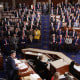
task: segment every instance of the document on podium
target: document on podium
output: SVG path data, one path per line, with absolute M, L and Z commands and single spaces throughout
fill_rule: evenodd
M 32 74 L 30 75 L 31 79 L 32 80 L 37 80 L 41 77 L 37 74 Z
M 25 69 L 29 67 L 24 63 L 20 63 L 22 64 L 18 64 L 18 67 L 21 69 Z
M 64 66 L 68 64 L 62 59 L 57 60 L 50 63 L 56 68 L 59 68 Z
M 15 60 L 15 64 L 20 64 L 21 62 L 21 61 L 17 59 L 13 59 Z
M 60 79 L 62 79 L 66 77 L 64 75 L 60 75 L 59 78 Z

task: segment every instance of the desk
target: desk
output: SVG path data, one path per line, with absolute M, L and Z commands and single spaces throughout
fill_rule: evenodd
M 23 54 L 25 55 L 25 52 L 29 51 L 30 52 L 43 53 L 46 55 L 51 55 L 49 54 L 55 55 L 67 62 L 69 65 L 72 61 L 72 60 L 61 52 L 51 51 L 38 49 L 32 48 L 25 48 L 27 49 L 22 49 Z
M 16 64 L 18 65 L 22 63 L 23 65 L 23 63 L 27 66 L 29 67 L 22 69 L 18 71 L 18 75 L 20 79 L 21 80 L 25 80 L 29 79 L 27 80 L 32 80 L 30 76 L 32 75 L 30 74 L 36 74 L 36 73 L 30 66 L 27 62 L 27 60 L 23 59 L 19 60 L 19 62 L 21 62 Z M 42 80 L 40 77 L 38 80 Z
M 62 53 L 61 52 L 57 52 L 53 51 L 43 50 L 32 48 L 25 48 L 27 49 L 22 49 L 22 51 L 24 55 L 24 57 L 29 55 L 30 56 L 38 56 L 39 53 L 43 55 L 44 57 L 44 54 L 46 59 L 51 59 L 52 61 L 51 63 L 50 61 L 50 72 L 51 76 L 57 71 L 59 71 L 61 75 L 65 73 L 65 72 L 69 72 L 69 66 L 72 61 L 72 60 Z M 61 65 L 57 65 L 56 63 L 60 63 L 59 64 L 61 63 Z M 62 80 L 68 80 L 66 79 L 59 79 Z M 73 76 L 75 79 L 76 80 L 77 80 L 77 79 Z M 56 57 L 56 59 L 53 58 Z M 53 60 L 53 59 L 54 59 L 55 60 Z
M 0 71 L 3 70 L 3 57 L 4 56 L 0 55 Z

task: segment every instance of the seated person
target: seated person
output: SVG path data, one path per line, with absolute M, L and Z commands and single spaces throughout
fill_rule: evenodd
M 36 28 L 34 31 L 34 38 L 37 43 L 40 39 L 41 34 L 40 30 Z
M 68 36 L 65 40 L 65 44 L 72 44 L 72 38 L 71 38 Z
M 2 41 L 2 44 L 5 50 L 6 55 L 7 57 L 10 51 L 10 44 L 8 39 L 7 38 L 6 36 Z
M 67 37 L 69 35 L 69 31 L 67 27 L 65 33 L 65 37 Z
M 73 26 L 75 27 L 79 27 L 79 21 L 77 19 L 76 22 L 75 21 Z
M 60 74 L 61 73 L 57 72 L 52 76 L 51 80 L 59 80 L 59 76 Z
M 11 43 L 16 51 L 18 48 L 18 37 L 17 39 L 16 35 L 15 33 L 11 39 Z
M 71 35 L 73 38 L 77 36 L 77 34 L 75 30 L 73 29 L 72 33 L 71 34 Z
M 52 35 L 51 44 L 51 48 L 55 50 L 56 48 L 57 39 L 55 35 L 55 34 Z
M 64 39 L 61 34 L 58 40 L 58 49 L 61 50 L 62 46 L 64 43 Z
M 77 38 L 73 40 L 73 46 L 75 49 L 75 51 L 78 51 L 78 47 L 80 43 L 80 40 L 78 35 Z
M 60 28 L 57 32 L 58 37 L 59 35 L 63 35 L 63 32 Z
M 19 39 L 19 41 L 20 49 L 25 48 L 26 48 L 27 39 L 26 38 L 23 34 Z
M 69 49 L 72 50 L 72 37 L 71 39 L 68 35 L 68 38 L 67 36 L 65 40 L 65 44 L 66 50 L 70 51 L 69 50 Z

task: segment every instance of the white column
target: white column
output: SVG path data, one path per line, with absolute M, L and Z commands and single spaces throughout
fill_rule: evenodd
M 33 0 L 33 4 L 36 5 L 36 0 Z
M 51 6 L 50 7 L 51 3 L 51 0 L 49 0 L 49 12 L 50 14 L 50 10 Z
M 76 3 L 80 4 L 80 0 L 78 0 L 78 2 Z
M 2 5 L 0 5 L 0 20 L 2 16 L 2 11 L 4 10 L 4 6 Z
M 65 4 L 67 4 L 68 0 L 65 0 Z
M 12 0 L 12 8 L 15 8 L 16 6 L 15 0 Z

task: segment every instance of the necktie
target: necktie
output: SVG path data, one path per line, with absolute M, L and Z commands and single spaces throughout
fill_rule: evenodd
M 59 25 L 57 29 L 58 31 L 59 29 Z
M 73 33 L 73 38 L 74 36 L 74 31 Z
M 67 30 L 66 32 L 66 38 L 67 36 Z
M 6 29 L 7 32 L 7 27 L 5 27 Z
M 60 37 L 60 42 L 61 44 L 62 40 Z
M 55 38 L 53 38 L 53 44 L 55 42 Z
M 5 39 L 5 44 L 7 44 L 7 41 Z
M 76 44 L 78 40 L 79 39 L 76 39 Z

